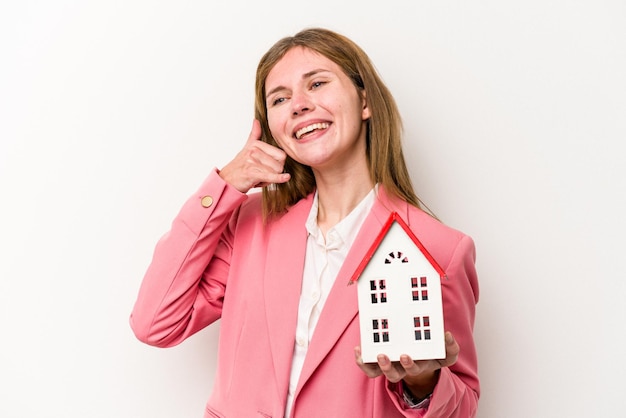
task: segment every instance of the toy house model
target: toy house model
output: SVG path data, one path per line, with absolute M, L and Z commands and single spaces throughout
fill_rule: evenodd
M 357 284 L 362 356 L 364 362 L 376 362 L 377 354 L 385 354 L 393 361 L 398 361 L 401 354 L 409 354 L 413 360 L 438 359 L 445 358 L 445 350 L 441 287 L 441 281 L 445 276 L 444 272 L 397 213 L 393 212 L 349 282 Z

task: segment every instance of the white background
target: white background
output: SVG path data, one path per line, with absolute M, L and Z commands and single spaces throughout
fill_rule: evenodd
M 407 157 L 418 194 L 443 221 L 475 237 L 481 286 L 475 337 L 479 348 L 482 389 L 479 418 L 580 417 L 617 417 L 626 410 L 623 382 L 626 313 L 624 259 L 626 173 L 623 146 L 626 133 L 626 4 L 622 0 L 420 1 L 321 0 L 309 3 L 278 1 L 1 1 L 0 12 L 0 417 L 200 418 L 212 386 L 218 325 L 214 325 L 173 349 L 156 349 L 137 342 L 128 325 L 128 316 L 154 246 L 188 195 L 196 189 L 212 167 L 224 165 L 239 149 L 248 135 L 253 113 L 253 83 L 257 60 L 277 40 L 307 26 L 324 26 L 348 35 L 367 51 L 397 99 L 405 121 Z

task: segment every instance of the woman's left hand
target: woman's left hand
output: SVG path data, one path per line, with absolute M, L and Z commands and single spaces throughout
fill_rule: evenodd
M 383 354 L 377 355 L 377 363 L 363 363 L 361 356 L 361 350 L 360 346 L 355 347 L 354 351 L 357 365 L 363 370 L 366 375 L 372 378 L 384 375 L 389 381 L 394 383 L 403 380 L 415 397 L 426 397 L 433 391 L 438 379 L 438 370 L 444 367 L 450 366 L 456 363 L 460 349 L 458 344 L 450 332 L 445 332 L 445 340 L 446 356 L 444 359 L 432 360 L 422 360 L 414 361 L 407 355 L 402 355 L 399 362 L 391 362 L 387 356 Z

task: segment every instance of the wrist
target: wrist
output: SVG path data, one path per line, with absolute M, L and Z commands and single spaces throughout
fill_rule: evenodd
M 402 388 L 402 398 L 406 406 L 411 409 L 426 409 L 429 407 L 432 396 L 432 394 L 430 394 L 424 398 L 418 398 L 413 395 L 407 388 L 406 383 L 402 382 L 401 384 Z
M 402 382 L 404 392 L 407 392 L 413 398 L 420 401 L 430 396 L 433 392 L 439 378 L 439 369 L 430 373 L 422 374 L 418 376 L 407 376 Z

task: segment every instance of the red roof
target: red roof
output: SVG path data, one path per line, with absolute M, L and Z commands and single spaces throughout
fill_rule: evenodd
M 352 276 L 348 283 L 348 285 L 355 283 L 372 258 L 378 247 L 395 221 L 397 222 L 411 239 L 426 258 L 439 274 L 442 279 L 446 276 L 443 270 L 411 230 L 404 220 L 400 216 L 397 212 L 392 212 L 388 219 L 363 259 Z

